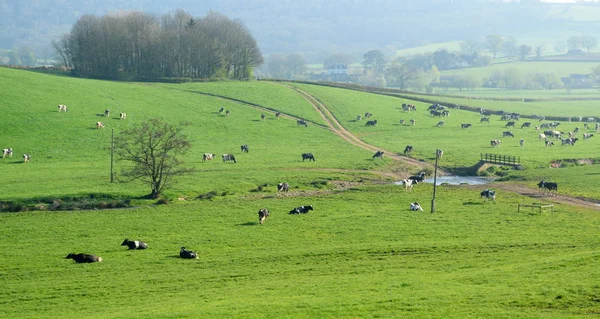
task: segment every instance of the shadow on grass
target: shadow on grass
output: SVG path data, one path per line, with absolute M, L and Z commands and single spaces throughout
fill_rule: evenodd
M 482 205 L 485 203 L 481 202 L 467 201 L 469 202 L 463 202 L 463 205 Z
M 237 226 L 255 226 L 259 224 L 258 222 L 247 222 L 245 223 L 235 225 Z

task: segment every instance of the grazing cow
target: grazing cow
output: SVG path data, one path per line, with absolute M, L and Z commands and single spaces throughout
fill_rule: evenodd
M 197 259 L 199 258 L 197 253 L 193 251 L 189 250 L 188 251 L 185 247 L 181 247 L 180 254 L 179 253 L 180 258 L 189 259 Z
M 126 119 L 126 113 L 122 112 L 118 114 L 120 114 L 120 120 L 122 120 Z
M 368 112 L 366 112 L 364 116 L 366 118 L 370 118 L 372 115 L 372 113 Z
M 236 160 L 234 155 L 232 154 L 223 154 L 222 157 L 222 161 L 224 162 L 231 161 L 235 163 L 237 163 L 237 160 Z
M 278 120 L 281 115 L 281 113 L 280 112 L 276 112 L 275 115 Z
M 261 115 L 261 120 L 265 120 L 266 116 L 263 112 Z
M 381 158 L 382 159 L 384 155 L 384 152 L 382 151 L 378 151 L 373 155 L 372 159 L 379 158 Z
M 131 241 L 127 239 L 126 239 L 122 242 L 121 246 L 128 246 L 128 249 L 131 250 L 141 250 L 149 248 L 147 247 L 149 246 L 145 243 L 141 241 Z
M 104 112 L 105 117 L 110 117 L 110 110 L 108 109 L 107 108 Z
M 525 140 L 524 139 L 520 139 L 519 143 L 521 147 L 523 147 L 525 142 Z
M 14 152 L 12 148 L 6 148 L 8 149 L 3 149 L 3 154 L 2 158 L 8 157 L 7 156 L 12 158 Z
M 557 195 L 558 188 L 557 183 L 551 182 L 547 182 L 543 180 L 537 184 L 539 188 L 540 188 L 542 193 L 546 193 L 546 192 L 550 194 L 550 196 Z
M 378 122 L 377 120 L 369 120 L 371 121 L 367 121 L 365 125 L 366 126 L 376 126 Z
M 260 225 L 263 225 L 267 218 L 270 216 L 269 211 L 267 208 L 263 208 L 259 210 L 258 213 Z
M 411 126 L 414 126 L 416 122 L 414 119 L 410 119 Z
M 402 184 L 405 185 L 405 191 L 409 191 L 407 190 L 412 189 L 413 185 L 419 184 L 418 183 L 418 181 L 414 180 L 409 178 L 402 181 Z
M 438 159 L 441 159 L 444 153 L 443 150 L 439 149 L 436 150 L 436 155 Z
M 401 124 L 399 125 L 404 125 L 405 121 L 404 119 L 400 119 L 399 123 Z
M 361 115 L 357 115 L 356 120 L 357 121 L 361 121 L 362 120 L 362 116 Z
M 449 115 L 449 111 L 445 110 L 442 111 L 442 116 L 448 117 Z
M 245 153 L 243 152 L 248 153 L 249 149 L 249 146 L 247 145 L 241 145 L 241 152 L 243 153 Z
M 584 133 L 583 135 L 583 139 L 586 140 L 594 136 L 594 134 L 588 133 Z
M 413 150 L 413 146 L 411 145 L 407 145 L 404 150 L 404 155 L 411 153 Z
M 472 126 L 471 124 L 467 123 L 465 124 L 461 124 L 461 128 L 464 128 L 462 129 L 467 128 L 468 128 Z
M 289 189 L 289 184 L 287 183 L 279 183 L 277 186 L 278 192 L 282 191 L 287 193 Z
M 226 110 L 225 115 L 228 116 L 230 115 L 230 111 L 228 110 Z
M 576 127 L 573 132 L 575 133 L 573 134 L 577 134 L 580 130 L 580 128 L 578 127 Z
M 297 124 L 298 126 L 303 125 L 306 127 L 308 126 L 306 121 L 304 120 L 297 120 Z
M 521 126 L 521 128 L 528 127 L 532 126 L 531 125 L 531 122 L 524 122 Z
M 547 139 L 545 141 L 545 145 L 546 147 L 550 147 L 554 145 L 554 142 Z
M 509 121 L 511 122 L 506 122 L 508 123 L 504 126 L 507 127 L 513 127 L 515 126 L 515 122 L 513 121 Z
M 490 144 L 492 147 L 496 147 L 500 145 L 501 144 L 501 140 L 492 140 L 491 139 Z
M 486 201 L 490 199 L 491 199 L 495 202 L 496 197 L 496 193 L 495 191 L 486 189 L 480 193 L 480 197 L 483 198 L 485 198 Z
M 75 263 L 85 263 L 102 262 L 102 258 L 94 255 L 81 253 L 77 254 L 73 253 L 70 253 L 64 258 L 69 259 L 73 259 Z
M 430 115 L 434 116 L 438 116 L 440 117 L 442 116 L 442 112 L 435 110 L 431 110 L 430 113 Z
M 579 141 L 578 140 L 578 138 L 566 138 L 561 140 L 561 145 L 569 145 L 574 146 L 575 142 Z
M 202 162 L 203 160 L 203 162 L 211 160 L 215 157 L 215 154 L 209 153 L 204 153 L 203 156 Z
M 485 122 L 489 123 L 489 118 L 487 117 L 483 117 L 480 119 L 480 123 Z
M 307 205 L 305 206 L 301 206 L 293 209 L 288 213 L 291 214 L 305 214 L 309 212 L 310 210 L 314 210 L 313 206 L 311 205 Z
M 103 122 L 97 122 L 96 125 L 96 129 L 103 129 L 104 127 L 104 126 Z
M 58 105 L 58 111 L 61 112 L 67 112 L 67 106 L 65 105 Z
M 536 133 L 537 132 L 539 132 L 541 127 L 539 126 L 535 126 Z
M 509 136 L 514 138 L 514 134 L 512 132 L 508 131 L 504 131 L 502 136 L 504 137 Z
M 410 204 L 410 210 L 413 211 L 423 211 L 422 207 L 421 206 L 418 202 L 415 202 Z
M 545 139 L 547 139 L 547 136 L 544 134 L 539 134 L 539 138 L 540 140 Z
M 221 107 L 218 112 L 219 113 L 223 113 L 224 109 L 225 111 L 224 107 Z
M 439 121 L 436 126 L 439 127 L 443 126 L 445 123 L 445 121 Z
M 424 172 L 420 172 L 416 175 L 410 176 L 408 179 L 412 180 L 414 184 L 422 182 L 425 180 L 426 173 Z
M 596 123 L 595 126 L 595 131 L 600 131 L 600 123 Z
M 588 129 L 589 131 L 589 125 L 586 123 L 584 123 L 584 129 Z
M 31 158 L 32 157 L 28 154 L 24 154 L 23 157 L 24 163 L 26 163 L 30 162 Z
M 307 158 L 309 161 L 313 160 L 311 161 L 316 161 L 313 154 L 311 153 L 303 153 L 302 155 L 302 159 L 303 163 Z

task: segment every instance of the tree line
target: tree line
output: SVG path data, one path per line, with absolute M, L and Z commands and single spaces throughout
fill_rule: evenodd
M 159 15 L 137 12 L 118 13 L 101 16 L 84 15 L 75 23 L 70 32 L 52 43 L 62 63 L 73 68 L 74 73 L 81 76 L 98 78 L 150 80 L 164 78 L 186 78 L 197 79 L 224 78 L 242 80 L 250 78 L 255 67 L 263 63 L 263 58 L 255 40 L 241 21 L 233 20 L 219 13 L 211 12 L 204 17 L 194 17 L 183 11 L 179 10 L 174 13 Z

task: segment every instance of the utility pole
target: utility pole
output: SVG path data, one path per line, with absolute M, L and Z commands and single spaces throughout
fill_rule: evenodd
M 431 206 L 431 213 L 434 213 L 435 211 L 435 204 L 437 180 L 437 173 L 438 163 L 439 153 L 439 149 L 436 149 L 435 153 L 435 157 L 436 161 L 435 162 L 434 175 L 434 179 L 433 194 Z
M 113 127 L 111 134 L 111 139 L 110 158 L 110 182 L 113 183 L 114 181 L 113 167 L 114 149 L 114 129 Z

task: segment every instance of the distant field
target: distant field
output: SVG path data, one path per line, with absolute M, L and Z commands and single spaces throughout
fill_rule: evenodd
M 409 56 L 419 54 L 432 53 L 438 50 L 442 49 L 446 49 L 450 51 L 456 51 L 460 50 L 460 41 L 453 41 L 449 42 L 438 43 L 426 45 L 410 48 L 398 50 L 396 52 L 396 56 Z
M 496 98 L 500 99 L 505 98 L 515 98 L 546 99 L 551 99 L 555 98 L 564 99 L 591 98 L 600 98 L 600 90 L 596 89 L 577 89 L 569 90 L 565 89 L 547 90 L 511 90 L 491 88 L 477 88 L 472 90 L 468 89 L 459 90 L 455 88 L 451 88 L 447 90 L 443 89 L 435 89 L 434 94 L 451 95 L 455 95 L 459 97 L 488 98 Z
M 565 77 L 571 74 L 587 74 L 591 73 L 593 67 L 600 65 L 600 62 L 552 62 L 530 61 L 525 61 L 523 62 L 516 62 L 492 64 L 491 66 L 451 70 L 446 70 L 441 72 L 441 76 L 453 76 L 470 74 L 482 78 L 491 76 L 495 72 L 503 72 L 508 69 L 517 69 L 524 75 L 539 73 L 553 73 L 560 77 Z

